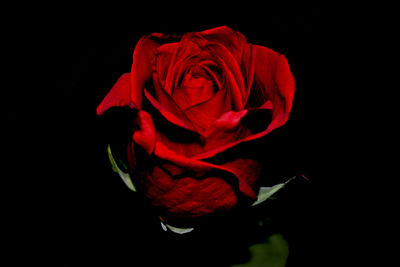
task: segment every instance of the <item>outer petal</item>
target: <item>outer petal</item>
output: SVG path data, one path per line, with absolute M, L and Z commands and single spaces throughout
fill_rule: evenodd
M 229 169 L 209 163 L 189 158 L 179 155 L 174 152 L 170 150 L 160 142 L 156 142 L 156 145 L 154 153 L 156 156 L 164 160 L 166 160 L 178 166 L 194 172 L 195 172 L 197 176 L 201 176 L 208 172 L 215 171 L 221 171 L 235 178 L 235 180 L 238 184 L 239 190 L 245 195 L 253 199 L 256 199 L 256 196 L 252 188 L 240 177 L 233 171 Z
M 182 218 L 191 218 L 213 213 L 218 211 L 230 209 L 237 204 L 237 198 L 231 186 L 227 182 L 220 178 L 211 176 L 200 179 L 195 179 L 191 177 L 184 177 L 177 179 L 173 178 L 169 173 L 162 168 L 155 166 L 142 182 L 142 187 L 146 196 L 149 198 L 154 206 L 161 208 L 161 215 L 167 217 L 169 222 L 172 219 L 177 219 L 180 223 Z
M 140 110 L 137 115 L 136 119 L 138 128 L 133 134 L 133 140 L 138 144 L 146 151 L 149 156 L 153 153 L 155 146 L 156 138 L 156 134 L 155 129 L 152 118 L 151 118 L 150 114 L 142 110 Z
M 142 105 L 143 91 L 145 85 L 152 77 L 152 66 L 157 48 L 164 43 L 170 40 L 175 40 L 177 37 L 156 33 L 142 37 L 137 44 L 134 51 L 131 72 L 121 76 L 104 99 L 97 109 L 97 114 L 100 115 L 106 110 L 114 106 L 128 106 L 132 108 L 141 109 Z
M 243 50 L 247 42 L 245 36 L 238 32 L 226 26 L 222 26 L 206 30 L 198 33 L 210 42 L 217 42 L 225 46 L 232 54 L 238 62 L 241 62 Z
M 162 216 L 166 216 L 169 220 L 173 218 L 179 219 L 196 217 L 232 208 L 237 202 L 237 197 L 235 193 L 235 185 L 224 175 L 220 176 L 215 170 L 213 164 L 202 162 L 197 162 L 183 158 L 164 148 L 158 144 L 158 147 L 154 153 L 156 157 L 160 156 L 161 161 L 157 160 L 158 164 L 152 168 L 147 173 L 146 178 L 141 180 L 141 187 L 145 194 L 152 202 L 154 206 L 161 208 Z M 259 175 L 261 165 L 256 161 L 251 158 L 240 158 L 224 163 L 225 159 L 220 157 L 215 163 L 225 172 L 234 173 L 243 180 L 247 184 L 253 184 Z
M 273 103 L 273 118 L 283 115 L 288 115 L 291 109 L 294 92 L 294 79 L 289 68 L 288 62 L 284 55 L 279 54 L 271 49 L 261 46 L 255 45 L 256 51 L 255 69 L 254 84 L 247 105 L 249 107 L 259 107 L 269 100 Z
M 134 51 L 131 72 L 132 73 L 131 78 L 132 87 L 131 94 L 132 101 L 141 109 L 142 101 L 143 89 L 145 85 L 152 77 L 153 66 L 155 54 L 157 53 L 157 48 L 164 43 L 173 39 L 171 36 L 158 33 L 154 33 L 147 36 L 142 37 L 136 46 Z
M 97 108 L 97 115 L 101 115 L 105 111 L 110 108 L 116 106 L 128 106 L 132 108 L 136 107 L 134 103 L 132 102 L 131 97 L 131 80 L 130 73 L 124 73 L 118 80 Z

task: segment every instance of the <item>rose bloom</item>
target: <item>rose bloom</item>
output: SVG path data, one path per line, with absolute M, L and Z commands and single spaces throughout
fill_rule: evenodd
M 259 145 L 254 146 L 255 140 L 263 138 L 274 129 L 283 125 L 288 119 L 294 93 L 294 79 L 284 56 L 265 47 L 248 43 L 242 34 L 224 26 L 199 32 L 192 32 L 179 36 L 154 33 L 141 38 L 134 51 L 131 71 L 122 75 L 98 107 L 97 114 L 104 115 L 124 106 L 132 114 L 125 122 L 131 129 L 122 149 L 132 180 L 138 191 L 142 193 L 158 211 L 161 216 L 176 221 L 201 217 L 232 209 L 243 199 L 251 203 L 258 199 L 253 187 L 261 172 L 260 156 L 268 152 L 267 148 Z

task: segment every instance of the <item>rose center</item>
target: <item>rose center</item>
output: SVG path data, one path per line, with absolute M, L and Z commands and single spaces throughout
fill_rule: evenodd
M 213 83 L 208 77 L 204 70 L 195 69 L 191 69 L 186 73 L 184 75 L 181 84 L 174 90 L 172 96 L 175 101 L 183 110 L 193 106 L 204 102 L 208 100 L 213 96 L 215 92 L 214 88 Z

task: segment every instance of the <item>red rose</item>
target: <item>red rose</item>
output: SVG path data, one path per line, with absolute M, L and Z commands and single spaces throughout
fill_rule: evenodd
M 250 44 L 242 34 L 227 27 L 220 27 L 200 32 L 187 33 L 182 36 L 173 36 L 155 33 L 142 37 L 135 48 L 131 72 L 121 76 L 96 110 L 99 116 L 112 107 L 129 107 L 134 115 L 132 136 L 127 145 L 127 159 L 130 173 L 136 186 L 151 201 L 152 205 L 159 208 L 162 216 L 173 219 L 192 218 L 229 209 L 236 205 L 240 196 L 256 201 L 257 197 L 252 187 L 259 175 L 261 166 L 256 157 L 248 157 L 240 152 L 254 140 L 261 138 L 287 121 L 294 93 L 294 80 L 285 57 L 265 47 Z M 268 153 L 266 148 L 260 147 L 258 153 Z

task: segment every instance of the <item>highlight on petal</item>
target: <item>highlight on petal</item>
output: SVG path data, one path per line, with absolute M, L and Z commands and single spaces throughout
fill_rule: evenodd
M 233 111 L 230 111 L 225 113 L 218 119 L 214 122 L 214 126 L 216 127 L 220 130 L 231 131 L 235 129 L 239 124 L 242 118 L 247 114 L 248 110 L 242 110 L 237 112 Z
M 221 26 L 217 27 L 205 30 L 199 33 L 201 34 L 208 37 L 216 37 L 219 39 L 226 39 L 227 36 L 229 36 L 233 34 L 234 32 L 230 27 L 226 26 Z M 224 37 L 226 37 L 225 38 L 221 38 Z

